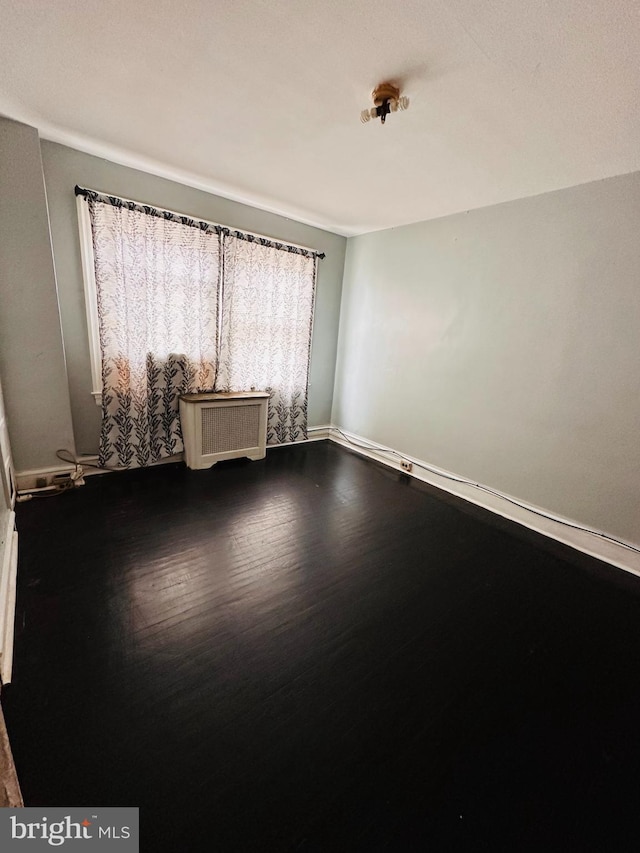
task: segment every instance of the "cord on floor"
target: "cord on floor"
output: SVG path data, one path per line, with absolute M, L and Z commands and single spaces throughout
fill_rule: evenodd
M 404 459 L 409 458 L 414 467 L 421 469 L 444 479 L 474 488 L 486 493 L 504 500 L 513 505 L 546 519 L 576 530 L 588 533 L 604 540 L 620 546 L 635 553 L 640 553 L 640 549 L 630 544 L 597 530 L 562 519 L 533 508 L 526 504 L 520 502 L 501 492 L 468 479 L 443 472 L 426 464 L 405 456 L 394 450 L 380 447 L 371 444 L 355 441 L 338 428 L 333 428 L 347 443 L 360 448 L 373 451 L 377 453 Z

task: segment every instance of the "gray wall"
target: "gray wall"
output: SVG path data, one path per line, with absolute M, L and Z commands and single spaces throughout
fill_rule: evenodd
M 563 515 L 640 544 L 640 536 L 640 172 L 463 214 L 349 239 L 344 280 L 333 422 L 348 430 Z
M 309 388 L 309 426 L 323 425 L 330 422 L 341 292 L 346 241 L 343 237 L 167 180 L 88 155 L 58 144 L 44 141 L 41 146 L 51 225 L 51 231 L 59 290 L 62 322 L 67 359 L 69 386 L 77 448 L 80 453 L 96 453 L 99 434 L 100 411 L 91 397 L 91 377 L 74 186 L 77 184 L 223 224 L 311 247 L 325 252 L 327 256 L 319 265 Z M 314 192 L 311 180 L 309 192 Z
M 631 541 L 640 542 L 639 462 L 640 388 L 640 173 L 463 214 L 350 239 L 340 308 L 345 238 L 50 143 L 40 143 L 36 129 L 0 118 L 0 370 L 17 470 L 56 465 L 55 449 L 77 445 L 78 452 L 96 452 L 100 413 L 92 398 L 84 301 L 73 186 L 77 183 L 326 251 L 320 266 L 311 368 L 310 425 L 330 421 L 338 318 L 340 313 L 340 335 L 332 420 L 341 427 Z M 57 279 L 53 269 L 41 159 L 47 188 Z M 64 337 L 60 332 L 59 297 Z
M 63 347 L 38 135 L 36 129 L 0 117 L 0 372 L 15 465 L 18 470 L 60 465 L 54 453 L 59 448 L 73 449 L 73 435 Z

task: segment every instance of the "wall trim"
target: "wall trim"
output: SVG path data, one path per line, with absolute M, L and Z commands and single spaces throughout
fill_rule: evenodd
M 308 436 L 307 441 L 316 441 L 329 439 L 332 427 L 328 424 L 312 427 L 307 428 L 307 434 Z
M 276 445 L 266 445 L 266 451 L 275 450 L 284 447 L 288 447 L 323 440 L 329 440 L 331 427 L 329 424 L 307 428 L 307 439 L 297 441 L 283 442 Z
M 18 493 L 22 492 L 36 489 L 36 480 L 41 477 L 45 477 L 48 483 L 53 476 L 60 474 L 70 474 L 75 470 L 75 466 L 70 463 L 65 463 L 61 462 L 59 465 L 43 467 L 36 469 L 30 469 L 22 471 L 17 471 L 15 476 L 16 480 L 16 486 Z
M 17 566 L 18 558 L 18 535 L 15 529 L 15 514 L 12 510 L 8 515 L 6 528 L 0 534 L 0 542 L 3 543 L 2 556 L 0 563 L 0 675 L 3 685 L 10 683 L 12 674 L 15 620 Z
M 16 472 L 17 491 L 22 494 L 37 491 L 36 482 L 38 478 L 44 477 L 49 485 L 54 476 L 60 474 L 69 474 L 75 471 L 75 464 L 62 462 L 57 466 L 52 466 Z M 83 477 L 91 476 L 96 474 L 115 473 L 122 471 L 131 470 L 126 468 L 118 469 L 101 469 L 89 466 L 96 466 L 98 461 L 98 454 L 80 457 L 77 464 L 83 471 Z M 154 467 L 158 465 L 179 462 L 183 460 L 183 454 L 180 453 L 153 463 L 147 467 Z
M 488 510 L 589 555 L 640 577 L 640 555 L 616 543 L 600 538 L 599 533 L 606 535 L 603 531 L 588 532 L 565 526 L 565 524 L 580 524 L 574 520 L 549 512 L 555 518 L 543 518 L 536 514 L 546 510 L 515 498 L 523 507 L 515 506 L 506 499 L 513 496 L 499 497 L 482 492 L 472 486 L 451 481 L 435 473 L 418 468 L 421 464 L 440 471 L 443 475 L 453 477 L 461 476 L 400 452 L 359 435 L 332 426 L 330 430 L 330 440 L 361 455 L 379 462 L 406 475 L 411 476 Z M 401 458 L 413 463 L 415 469 L 409 474 L 400 467 Z M 635 543 L 628 543 L 635 548 Z
M 26 470 L 16 472 L 17 492 L 22 493 L 35 491 L 37 479 L 44 476 L 49 484 L 52 477 L 58 474 L 69 474 L 75 470 L 75 465 L 62 462 L 58 465 Z M 307 428 L 308 438 L 300 442 L 288 442 L 277 445 L 267 445 L 267 451 L 283 447 L 329 439 L 331 428 L 329 424 Z M 119 469 L 100 469 L 90 466 L 96 466 L 98 461 L 98 454 L 82 456 L 78 460 L 78 465 L 83 469 L 83 477 L 99 474 L 112 473 L 129 470 L 125 468 Z M 185 458 L 183 452 L 153 463 L 147 467 L 180 462 Z
M 543 518 L 536 514 L 544 509 L 518 500 L 522 507 L 511 504 L 507 499 L 482 492 L 472 486 L 453 482 L 435 473 L 418 468 L 423 464 L 437 470 L 436 466 L 356 434 L 328 424 L 308 428 L 307 443 L 328 439 L 363 456 L 383 464 L 406 475 L 411 476 L 479 506 L 580 551 L 640 577 L 640 555 L 620 545 L 601 538 L 596 534 L 604 531 L 588 532 L 568 527 L 564 524 L 579 524 L 573 520 L 553 513 L 548 513 L 555 518 Z M 45 476 L 49 478 L 55 474 L 71 473 L 75 466 L 62 463 L 58 466 L 16 472 L 17 491 L 24 492 L 34 489 L 37 477 Z M 400 468 L 400 458 L 406 459 L 414 464 L 414 470 L 408 474 Z M 182 453 L 154 464 L 166 464 L 182 461 Z M 84 468 L 84 476 L 108 472 L 98 469 Z M 305 442 L 294 442 L 266 447 L 268 451 Z M 460 477 L 454 473 L 440 469 L 445 476 Z M 88 463 L 97 461 L 97 456 L 84 459 Z
M 283 207 L 280 201 L 263 195 L 248 193 L 228 183 L 182 169 L 116 145 L 98 140 L 92 137 L 70 131 L 55 124 L 41 121 L 39 117 L 23 111 L 14 112 L 10 119 L 36 128 L 41 140 L 53 142 L 93 156 L 107 160 L 118 165 L 178 183 L 236 203 L 241 204 L 324 231 L 347 237 L 357 233 L 353 228 L 331 222 L 321 221 L 307 211 L 292 205 Z

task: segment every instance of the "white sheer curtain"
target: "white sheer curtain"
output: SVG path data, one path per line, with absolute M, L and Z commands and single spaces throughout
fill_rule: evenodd
M 132 467 L 147 465 L 183 451 L 178 411 L 179 396 L 186 392 L 267 390 L 270 394 L 267 440 L 270 445 L 307 438 L 307 395 L 317 258 L 316 253 L 111 196 L 75 188 L 88 208 L 91 230 L 102 382 L 102 422 L 99 459 L 103 466 Z
M 214 389 L 217 348 L 220 234 L 203 223 L 115 199 L 101 200 L 99 195 L 87 194 L 92 229 L 100 341 L 102 360 L 102 424 L 99 456 L 101 465 L 130 467 L 143 466 L 183 451 L 178 412 L 178 400 L 181 393 Z
M 280 247 L 267 241 L 241 239 L 231 234 L 225 235 L 223 249 L 224 267 L 222 291 L 222 320 L 216 390 L 225 391 L 267 390 L 271 392 L 267 433 L 267 442 L 273 445 L 307 438 L 307 392 L 317 258 L 313 253 L 288 247 Z

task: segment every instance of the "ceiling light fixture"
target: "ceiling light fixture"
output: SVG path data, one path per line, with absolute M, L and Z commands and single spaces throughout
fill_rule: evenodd
M 409 105 L 409 98 L 405 96 L 400 96 L 400 91 L 398 87 L 392 83 L 385 82 L 378 85 L 372 92 L 372 97 L 375 107 L 363 110 L 360 115 L 361 120 L 364 124 L 374 118 L 380 118 L 383 125 L 385 123 L 386 117 L 389 113 L 399 110 L 406 110 Z

